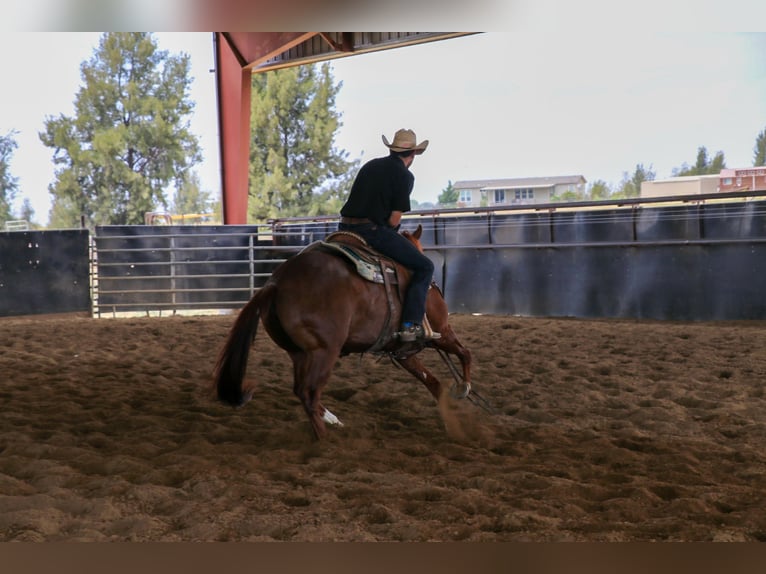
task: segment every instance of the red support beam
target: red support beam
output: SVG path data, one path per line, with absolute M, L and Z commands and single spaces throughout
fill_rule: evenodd
M 309 43 L 308 49 L 300 53 L 313 54 L 310 44 L 317 32 L 216 32 L 214 36 L 216 68 L 223 218 L 225 224 L 247 224 L 250 144 L 251 87 L 252 73 L 331 58 L 333 54 L 320 53 L 313 58 L 289 58 L 266 64 L 271 60 L 304 43 Z M 393 42 L 388 38 L 378 46 L 366 47 L 366 51 L 441 39 L 465 33 L 444 33 L 440 34 L 427 34 L 425 38 L 415 34 Z M 325 32 L 322 36 L 337 52 L 350 53 L 355 52 L 354 33 L 342 33 L 340 42 Z
M 215 33 L 216 69 L 218 100 L 218 113 L 223 213 L 224 224 L 247 224 L 248 190 L 248 175 L 250 140 L 251 71 L 243 66 L 236 52 L 222 33 Z

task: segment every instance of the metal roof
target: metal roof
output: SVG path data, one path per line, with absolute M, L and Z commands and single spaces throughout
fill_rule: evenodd
M 355 55 L 475 34 L 477 32 L 324 32 L 270 33 L 224 32 L 222 34 L 235 52 L 243 68 L 250 69 L 253 73 L 306 64 Z

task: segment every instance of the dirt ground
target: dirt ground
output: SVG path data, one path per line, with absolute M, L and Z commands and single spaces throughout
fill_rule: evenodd
M 766 323 L 680 323 L 557 319 L 454 315 L 451 321 L 462 342 L 474 353 L 474 386 L 499 412 L 492 415 L 465 401 L 440 408 L 421 384 L 385 360 L 355 356 L 341 359 L 325 392 L 325 404 L 345 423 L 320 444 L 313 441 L 307 420 L 293 395 L 289 358 L 259 330 L 248 376 L 258 382 L 253 400 L 238 411 L 214 401 L 209 392 L 210 372 L 234 318 L 230 316 L 91 320 L 83 317 L 0 319 L 0 541 L 766 541 Z M 448 375 L 434 352 L 426 350 L 423 360 L 446 380 Z

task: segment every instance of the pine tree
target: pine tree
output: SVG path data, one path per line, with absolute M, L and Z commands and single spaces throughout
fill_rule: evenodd
M 674 177 L 701 175 L 716 174 L 720 173 L 721 169 L 727 168 L 723 152 L 718 151 L 712 160 L 710 160 L 706 147 L 702 146 L 698 148 L 696 161 L 694 166 L 690 166 L 685 163 L 679 168 L 675 168 L 671 171 Z
M 437 197 L 438 204 L 443 206 L 448 205 L 453 205 L 457 204 L 459 197 L 459 193 L 457 189 L 455 189 L 451 180 L 448 180 L 448 184 L 446 188 L 443 189 L 441 194 Z
M 641 183 L 645 181 L 653 181 L 656 176 L 651 165 L 646 169 L 643 164 L 637 164 L 635 169 L 632 175 L 624 173 L 622 181 L 621 181 L 617 192 L 612 195 L 613 198 L 618 199 L 640 197 L 641 191 Z
M 178 215 L 207 213 L 210 209 L 210 192 L 202 190 L 200 180 L 198 175 L 195 171 L 187 179 L 187 181 L 177 188 L 173 200 L 173 212 Z
M 602 180 L 596 180 L 590 184 L 588 192 L 588 197 L 592 200 L 604 200 L 609 198 L 611 194 L 611 190 L 608 183 Z
M 766 166 L 766 129 L 765 129 L 759 133 L 756 139 L 754 150 L 754 161 L 753 166 L 757 167 L 760 166 Z
M 28 222 L 32 223 L 34 218 L 35 212 L 33 207 L 29 198 L 24 198 L 22 204 L 20 211 L 20 219 Z
M 18 145 L 15 139 L 16 131 L 12 130 L 6 135 L 0 135 L 0 223 L 13 218 L 12 213 L 12 205 L 18 191 L 18 178 L 12 175 L 10 169 L 10 161 Z
M 185 181 L 189 170 L 200 158 L 198 139 L 189 131 L 189 118 L 194 106 L 188 96 L 191 80 L 189 76 L 190 59 L 186 54 L 172 56 L 158 48 L 153 36 L 147 33 L 104 33 L 91 59 L 81 64 L 82 86 L 75 97 L 75 117 L 46 118 L 44 131 L 39 134 L 43 143 L 54 150 L 53 159 L 56 166 L 56 181 L 48 188 L 53 197 L 51 224 L 69 226 L 78 224 L 82 215 L 88 225 L 119 224 L 142 224 L 145 212 L 167 206 L 165 190 L 172 182 L 179 188 Z
M 341 125 L 340 114 L 334 109 L 336 96 L 343 83 L 335 85 L 329 64 L 301 66 L 252 75 L 251 147 L 248 218 L 252 223 L 278 217 L 307 216 L 338 213 L 348 194 L 359 161 L 347 161 L 348 153 L 334 148 L 335 133 Z

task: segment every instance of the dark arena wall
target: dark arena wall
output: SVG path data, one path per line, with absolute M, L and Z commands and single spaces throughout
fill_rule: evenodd
M 0 316 L 77 312 L 88 312 L 90 308 L 89 263 L 89 235 L 87 230 L 57 230 L 53 231 L 17 231 L 0 233 Z
M 425 230 L 421 239 L 427 254 L 435 261 L 437 283 L 442 287 L 451 312 L 587 318 L 627 318 L 669 320 L 737 320 L 766 318 L 766 274 L 760 264 L 766 254 L 766 201 L 738 200 L 725 203 L 681 202 L 655 207 L 632 205 L 602 209 L 564 209 L 466 215 L 438 214 L 408 218 L 402 226 L 409 229 L 421 223 Z M 281 229 L 322 232 L 325 223 L 284 224 Z
M 692 321 L 766 319 L 766 272 L 760 264 L 766 254 L 766 200 L 732 199 L 725 202 L 679 201 L 649 207 L 637 204 L 619 206 L 467 212 L 416 212 L 403 221 L 403 228 L 425 227 L 421 242 L 436 266 L 435 278 L 452 312 L 529 316 L 593 318 L 624 318 Z M 331 217 L 308 220 L 279 220 L 268 226 L 147 226 L 97 227 L 93 236 L 95 272 L 90 290 L 87 230 L 0 233 L 0 316 L 92 310 L 94 315 L 161 310 L 240 308 L 280 262 L 337 229 L 337 221 Z

